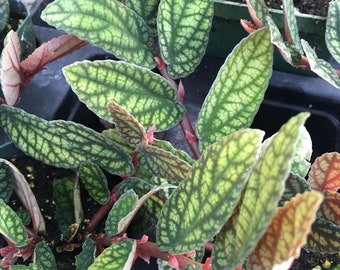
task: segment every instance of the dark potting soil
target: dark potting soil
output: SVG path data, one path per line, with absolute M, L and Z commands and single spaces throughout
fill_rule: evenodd
M 327 16 L 328 9 L 329 3 L 332 0 L 294 0 L 294 5 L 298 10 L 301 13 L 313 15 L 323 16 Z M 264 0 L 267 6 L 274 9 L 282 9 L 282 0 Z M 229 1 L 245 3 L 247 1 L 245 0 L 231 0 Z
M 53 180 L 55 177 L 57 169 L 53 167 L 45 165 L 38 161 L 28 158 L 24 158 L 13 161 L 14 163 L 26 178 L 30 185 L 35 195 L 43 216 L 44 216 L 47 230 L 45 237 L 46 242 L 50 245 L 56 258 L 59 270 L 70 270 L 75 269 L 75 257 L 81 250 L 81 248 L 76 249 L 72 252 L 65 251 L 60 253 L 56 251 L 57 247 L 61 244 L 61 234 L 55 221 L 53 218 L 55 215 L 55 205 L 53 201 Z M 294 261 L 291 270 L 310 270 L 317 266 L 321 269 L 333 269 L 340 264 L 340 258 L 338 254 L 323 254 L 316 252 L 312 252 L 302 249 L 300 258 Z M 90 218 L 97 207 L 93 201 L 82 199 L 83 205 L 86 218 Z M 16 210 L 22 208 L 21 203 L 14 194 L 10 200 L 10 206 Z M 154 269 L 154 267 L 143 266 L 143 269 Z M 88 198 L 88 194 L 85 194 L 84 198 Z

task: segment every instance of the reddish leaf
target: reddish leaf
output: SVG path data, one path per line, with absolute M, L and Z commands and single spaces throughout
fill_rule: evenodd
M 45 43 L 40 46 L 29 56 L 25 60 L 21 62 L 20 66 L 25 72 L 26 77 L 27 75 L 27 80 L 29 80 L 37 73 L 42 70 L 45 65 L 77 50 L 84 46 L 88 44 L 87 42 L 81 40 L 73 35 L 63 35 L 53 39 Z
M 19 62 L 20 64 L 20 55 L 21 51 L 19 39 L 17 33 L 12 30 L 7 35 L 8 41 L 2 52 L 1 65 L 1 85 L 4 96 L 7 104 L 11 106 L 16 104 L 20 94 L 20 86 L 21 82 L 20 69 Z
M 324 200 L 320 207 L 318 214 L 320 216 L 336 224 L 336 225 L 340 225 L 340 195 L 339 193 L 327 192 L 326 190 Z
M 289 269 L 294 259 L 299 257 L 301 247 L 307 242 L 307 236 L 311 230 L 311 226 L 316 218 L 316 213 L 323 199 L 322 193 L 316 191 L 312 191 L 297 195 L 283 206 L 279 208 L 276 214 L 273 218 L 267 230 L 258 243 L 255 249 L 248 259 L 248 265 L 247 269 L 258 269 L 262 270 L 271 269 Z
M 311 168 L 308 179 L 310 183 L 312 189 L 323 191 L 327 191 L 336 192 L 340 187 L 340 154 L 335 152 L 326 153 L 316 159 Z

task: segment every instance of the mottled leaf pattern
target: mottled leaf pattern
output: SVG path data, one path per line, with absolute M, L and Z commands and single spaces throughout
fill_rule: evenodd
M 232 213 L 239 200 L 242 191 L 248 178 L 251 169 L 258 156 L 263 135 L 263 131 L 246 129 L 235 133 L 214 144 L 204 152 L 201 158 L 194 164 L 185 181 L 181 182 L 177 189 L 166 202 L 161 213 L 157 226 L 157 243 L 160 249 L 167 250 L 172 253 L 183 253 L 191 251 L 201 246 L 218 232 Z
M 141 167 L 145 169 L 149 173 L 157 177 L 164 178 L 174 182 L 179 182 L 185 179 L 191 167 L 187 162 L 183 160 L 169 152 L 151 145 L 140 145 L 138 148 L 139 152 L 137 158 Z
M 75 222 L 74 203 L 74 189 L 75 183 L 74 179 L 70 178 L 62 178 L 60 179 L 55 179 L 53 183 L 53 200 L 55 201 L 56 207 L 55 218 L 57 221 L 58 226 L 61 232 L 65 238 L 69 238 L 69 234 L 68 230 L 69 226 Z
M 156 23 L 158 7 L 160 0 L 146 0 L 142 1 L 138 0 L 126 0 L 126 5 L 133 10 L 140 16 L 142 17 L 147 24 L 149 28 L 151 33 L 156 36 L 157 34 L 157 27 Z
M 319 76 L 324 79 L 337 88 L 340 88 L 340 80 L 330 64 L 326 61 L 318 58 L 315 52 L 311 46 L 306 41 L 302 39 L 301 42 L 304 51 L 308 60 L 311 70 L 317 74 Z
M 298 28 L 297 21 L 295 16 L 295 12 L 294 1 L 292 0 L 284 0 L 283 2 L 282 0 L 284 13 L 285 34 L 285 35 L 289 35 L 289 41 L 293 43 L 296 47 L 298 51 L 301 55 L 303 52 L 300 42 L 299 30 Z
M 290 200 L 299 193 L 303 193 L 306 191 L 310 191 L 310 187 L 308 182 L 303 178 L 297 175 L 290 173 L 285 183 L 285 187 L 284 192 L 279 203 L 280 207 L 281 205 L 282 207 L 285 202 Z
M 109 236 L 115 235 L 120 233 L 126 229 L 124 219 L 128 219 L 128 217 L 132 215 L 133 212 L 136 207 L 138 199 L 138 197 L 134 191 L 130 190 L 122 194 L 118 200 L 113 206 L 107 217 L 105 225 L 105 230 L 106 234 L 111 235 Z
M 338 193 L 330 192 L 326 191 L 325 193 L 324 191 L 324 200 L 319 210 L 318 215 L 319 216 L 332 222 L 335 224 L 340 226 L 340 194 Z
M 340 189 L 340 154 L 335 152 L 326 153 L 317 158 L 312 165 L 309 173 L 308 180 L 310 184 L 312 189 L 322 191 L 326 191 L 337 192 L 338 189 Z
M 256 248 L 248 258 L 247 263 L 249 269 L 260 270 L 274 269 L 279 266 L 284 267 L 279 269 L 288 269 L 293 260 L 299 257 L 301 247 L 305 245 L 312 224 L 316 218 L 316 212 L 323 199 L 321 193 L 315 191 L 312 191 L 301 194 L 299 194 L 282 207 L 278 209 L 275 215 L 272 219 L 266 231 L 257 244 Z
M 81 164 L 79 171 L 79 175 L 82 182 L 92 198 L 100 204 L 104 204 L 109 200 L 110 192 L 108 188 L 108 185 L 106 177 L 102 170 L 96 165 L 92 163 L 88 162 L 85 162 Z
M 340 26 L 339 28 L 340 22 L 340 2 L 339 0 L 329 1 L 328 13 L 327 18 L 325 35 L 326 43 L 328 49 L 335 60 L 340 63 Z
M 219 140 L 225 136 L 243 128 L 249 127 L 260 106 L 272 72 L 273 50 L 268 29 L 264 28 L 250 35 L 246 38 L 242 40 L 229 56 L 224 64 L 221 68 L 205 100 L 199 115 L 197 126 L 197 135 L 200 140 L 200 149 L 203 150 L 213 143 Z
M 9 269 L 14 270 L 41 270 L 41 268 L 37 265 L 33 263 L 32 262 L 29 266 L 23 265 L 15 265 L 11 266 L 11 268 Z
M 86 239 L 82 246 L 82 251 L 75 257 L 76 261 L 77 270 L 89 269 L 87 268 L 93 263 L 95 258 L 96 246 L 94 241 L 90 239 Z
M 0 159 L 0 198 L 6 203 L 8 202 L 11 195 L 12 195 L 13 189 L 13 177 L 12 172 L 9 166 L 5 163 L 3 159 Z
M 46 21 L 50 24 L 71 34 L 74 34 L 83 39 L 95 45 L 99 46 L 112 53 L 123 60 L 148 68 L 156 67 L 153 59 L 154 53 L 152 49 L 152 37 L 149 33 L 148 28 L 143 19 L 130 9 L 117 1 L 103 0 L 104 1 L 81 0 L 77 1 L 69 0 L 56 0 L 45 8 L 42 14 L 42 19 Z
M 136 241 L 130 240 L 127 240 L 114 244 L 107 248 L 97 257 L 92 265 L 87 270 L 102 270 L 123 269 L 131 269 L 132 265 L 134 261 L 136 250 Z
M 63 72 L 72 89 L 85 104 L 100 117 L 110 121 L 112 117 L 107 109 L 107 104 L 113 100 L 134 116 L 147 130 L 155 124 L 158 131 L 167 129 L 179 122 L 184 114 L 184 108 L 181 104 L 177 102 L 177 93 L 165 79 L 147 69 L 123 62 L 119 62 L 108 60 L 102 61 L 76 63 L 63 68 Z
M 115 102 L 111 101 L 108 105 L 108 109 L 110 113 L 115 126 L 123 139 L 132 147 L 137 147 L 135 146 L 142 143 L 147 144 L 147 137 L 144 128 L 130 113 L 120 106 Z
M 285 181 L 290 173 L 292 161 L 295 154 L 295 149 L 300 133 L 300 128 L 304 123 L 309 114 L 307 113 L 302 113 L 290 119 L 279 131 L 262 154 L 259 160 L 254 167 L 248 181 L 241 206 L 238 214 L 233 215 L 232 217 L 217 236 L 213 251 L 213 269 L 233 269 L 239 266 L 255 247 L 258 241 L 265 231 L 272 217 L 275 213 L 278 203 L 284 191 L 284 187 Z
M 307 239 L 307 244 L 306 248 L 314 251 L 332 253 L 336 253 L 340 252 L 340 226 L 336 225 L 330 221 L 326 220 L 322 218 L 317 218 L 312 226 L 312 230 Z
M 118 145 L 101 134 L 94 131 L 82 125 L 71 122 L 59 120 L 49 122 L 33 115 L 27 113 L 20 109 L 2 105 L 0 108 L 0 124 L 4 130 L 15 144 L 20 149 L 25 153 L 47 164 L 65 168 L 77 168 L 82 162 L 87 161 L 95 163 L 104 169 L 114 174 L 131 174 L 134 170 L 130 156 L 125 153 Z
M 21 220 L 13 210 L 7 205 L 6 205 L 2 199 L 0 199 L 0 233 L 4 235 L 14 243 L 18 247 L 27 245 L 28 243 L 28 238 Z
M 9 15 L 9 2 L 7 0 L 3 0 L 1 1 L 0 2 L 0 33 L 5 28 Z
M 34 263 L 40 267 L 41 269 L 52 270 L 57 270 L 57 266 L 55 258 L 51 249 L 45 242 L 40 242 L 35 246 L 34 253 Z
M 168 66 L 169 74 L 173 79 L 184 77 L 192 73 L 200 62 L 205 52 L 209 36 L 214 8 L 214 0 L 208 0 L 203 1 L 199 0 L 163 0 L 160 2 L 157 22 L 159 37 L 159 43 L 162 57 L 164 61 Z

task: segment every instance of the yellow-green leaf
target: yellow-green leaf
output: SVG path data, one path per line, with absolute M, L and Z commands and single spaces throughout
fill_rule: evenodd
M 123 60 L 130 62 L 149 68 L 155 67 L 155 63 L 153 58 L 154 54 L 152 47 L 153 40 L 143 19 L 130 9 L 118 1 L 104 0 L 99 1 L 85 0 L 56 0 L 49 4 L 42 13 L 41 17 L 50 24 L 71 34 L 77 35 L 78 37 L 102 48 Z
M 218 143 L 214 144 L 203 153 L 202 157 L 195 163 L 188 175 L 186 180 L 180 183 L 178 187 L 169 198 L 163 208 L 157 226 L 157 243 L 160 249 L 168 251 L 172 253 L 185 253 L 193 250 L 201 246 L 218 232 L 232 213 L 240 198 L 243 189 L 249 176 L 250 171 L 259 153 L 261 146 L 261 142 L 263 135 L 263 131 L 246 129 L 235 133 L 226 137 Z
M 200 149 L 203 150 L 213 143 L 218 141 L 225 136 L 243 128 L 250 127 L 254 117 L 257 112 L 262 101 L 272 72 L 273 52 L 273 47 L 270 40 L 270 34 L 268 28 L 264 28 L 250 35 L 239 43 L 228 57 L 219 72 L 205 100 L 199 115 L 197 126 L 197 135 L 200 140 Z
M 162 57 L 164 61 L 168 66 L 170 76 L 176 79 L 181 77 L 185 77 L 194 71 L 197 66 L 200 62 L 205 52 L 209 37 L 209 33 L 211 27 L 214 8 L 214 0 L 161 0 L 158 11 L 157 24 L 159 36 L 159 43 Z
M 281 266 L 281 270 L 289 268 L 294 259 L 299 257 L 301 247 L 305 245 L 312 224 L 316 218 L 316 213 L 323 199 L 322 193 L 312 191 L 299 194 L 291 200 L 285 203 L 283 207 L 278 208 L 277 212 L 271 221 L 266 231 L 257 244 L 256 248 L 249 257 L 247 261 L 247 268 L 255 270 L 260 270 L 275 269 L 275 267 Z
M 296 145 L 299 138 L 300 129 L 309 115 L 308 113 L 302 113 L 292 118 L 284 125 L 281 128 L 264 151 L 253 169 L 246 187 L 243 199 L 238 213 L 233 215 L 217 236 L 213 251 L 213 269 L 233 269 L 239 266 L 255 247 L 258 241 L 265 231 L 272 217 L 275 213 L 278 203 L 284 191 L 285 182 L 290 172 L 292 161 L 295 155 Z
M 63 72 L 72 89 L 85 104 L 100 117 L 110 121 L 111 116 L 107 108 L 109 102 L 114 101 L 135 117 L 144 127 L 146 131 L 155 124 L 158 131 L 167 129 L 178 123 L 183 117 L 185 110 L 183 106 L 178 101 L 177 93 L 165 79 L 159 75 L 145 68 L 123 62 L 119 62 L 108 60 L 91 62 L 87 61 L 75 63 L 63 68 Z

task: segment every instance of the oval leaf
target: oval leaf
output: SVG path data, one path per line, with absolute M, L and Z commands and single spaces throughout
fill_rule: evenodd
M 177 124 L 182 118 L 184 114 L 184 108 L 181 104 L 177 102 L 177 93 L 165 79 L 147 69 L 126 63 L 108 60 L 92 62 L 86 61 L 80 63 L 76 63 L 63 68 L 63 72 L 72 89 L 85 104 L 100 117 L 110 121 L 111 116 L 107 108 L 107 104 L 113 100 L 134 116 L 147 130 L 155 124 L 158 131 L 165 130 Z
M 42 242 L 40 242 L 35 246 L 34 253 L 34 263 L 40 267 L 41 269 L 56 270 L 57 268 L 57 266 L 55 258 L 51 249 L 46 243 Z
M 81 164 L 79 171 L 79 176 L 82 182 L 89 193 L 89 194 L 94 200 L 100 204 L 104 204 L 109 200 L 110 194 L 108 187 L 107 179 L 100 167 L 94 164 L 89 162 L 86 162 Z
M 107 248 L 96 258 L 94 263 L 87 270 L 101 270 L 124 269 L 131 269 L 133 263 L 135 258 L 137 242 L 129 239 L 124 241 L 114 244 Z
M 197 127 L 197 135 L 200 140 L 200 149 L 203 150 L 211 144 L 219 140 L 224 136 L 232 133 L 243 128 L 249 127 L 260 106 L 272 72 L 273 52 L 273 47 L 270 41 L 269 29 L 265 28 L 250 35 L 239 43 L 228 57 L 226 61 L 220 70 L 213 84 L 200 112 Z
M 335 60 L 339 63 L 340 63 L 340 26 L 339 28 L 340 22 L 340 1 L 338 0 L 333 0 L 335 1 L 330 1 L 328 11 L 325 34 L 326 44 L 329 51 Z
M 140 166 L 150 174 L 157 177 L 164 178 L 170 181 L 177 182 L 183 181 L 192 167 L 185 161 L 176 156 L 170 152 L 164 150 L 160 148 L 149 145 L 141 145 L 137 148 L 139 152 L 137 158 Z
M 89 42 L 93 44 L 101 47 L 107 51 L 112 53 L 119 58 L 150 69 L 155 67 L 155 63 L 153 58 L 154 54 L 153 50 L 151 49 L 153 40 L 143 19 L 130 9 L 117 1 L 104 0 L 104 1 L 81 0 L 77 1 L 69 0 L 57 0 L 48 5 L 41 14 L 42 19 L 54 26 Z
M 208 0 L 202 1 L 200 0 L 164 0 L 160 2 L 157 22 L 159 37 L 159 42 L 161 53 L 163 60 L 168 66 L 168 70 L 171 77 L 175 79 L 186 76 L 193 72 L 201 60 L 205 52 L 209 36 L 214 8 L 214 0 Z
M 240 208 L 238 213 L 232 216 L 232 217 L 217 236 L 213 251 L 213 269 L 234 269 L 238 267 L 255 247 L 258 241 L 265 231 L 271 219 L 275 213 L 278 203 L 284 191 L 285 181 L 290 173 L 292 161 L 294 157 L 297 142 L 299 138 L 300 128 L 304 123 L 309 114 L 307 113 L 301 113 L 288 121 L 279 131 L 262 154 L 259 160 L 254 167 L 249 179 Z
M 0 233 L 6 236 L 10 241 L 14 243 L 14 245 L 20 247 L 20 246 L 24 246 L 28 244 L 28 237 L 25 231 L 24 225 L 23 225 L 21 220 L 13 210 L 7 205 L 6 205 L 2 199 L 0 199 Z
M 5 132 L 8 134 L 14 144 L 26 154 L 47 164 L 65 168 L 76 168 L 80 166 L 82 162 L 89 161 L 94 163 L 111 173 L 123 175 L 124 173 L 131 174 L 134 169 L 129 155 L 124 152 L 118 145 L 101 134 L 79 124 L 59 120 L 49 122 L 33 115 L 27 113 L 20 109 L 2 105 L 0 108 L 0 123 Z
M 311 186 L 311 188 L 320 191 L 326 191 L 337 192 L 338 189 L 340 189 L 340 154 L 335 152 L 326 153 L 317 158 L 312 165 L 309 174 L 308 180 Z
M 90 239 L 86 239 L 82 246 L 82 250 L 81 253 L 76 256 L 76 264 L 77 268 L 75 269 L 79 270 L 88 269 L 89 266 L 94 263 L 96 249 L 96 245 L 94 241 Z
M 261 270 L 274 269 L 280 265 L 282 270 L 289 268 L 294 259 L 299 257 L 301 248 L 306 244 L 307 236 L 311 230 L 311 226 L 316 218 L 316 213 L 323 199 L 322 193 L 312 191 L 301 194 L 299 194 L 282 207 L 278 209 L 276 214 L 271 221 L 266 231 L 257 244 L 256 248 L 249 257 L 247 261 L 247 268 L 255 270 Z
M 176 254 L 189 252 L 201 246 L 218 232 L 232 213 L 233 209 L 237 204 L 249 175 L 250 170 L 254 163 L 260 150 L 261 142 L 263 135 L 263 131 L 247 129 L 233 134 L 224 138 L 223 140 L 211 146 L 194 165 L 188 175 L 186 180 L 180 183 L 179 187 L 170 197 L 163 208 L 157 226 L 157 243 L 160 249 L 165 250 Z
M 21 75 L 20 70 L 20 65 L 19 67 L 21 49 L 19 39 L 17 33 L 12 30 L 7 34 L 7 43 L 4 48 L 1 55 L 1 65 L 0 74 L 1 86 L 3 94 L 7 104 L 11 106 L 16 104 L 20 94 Z

